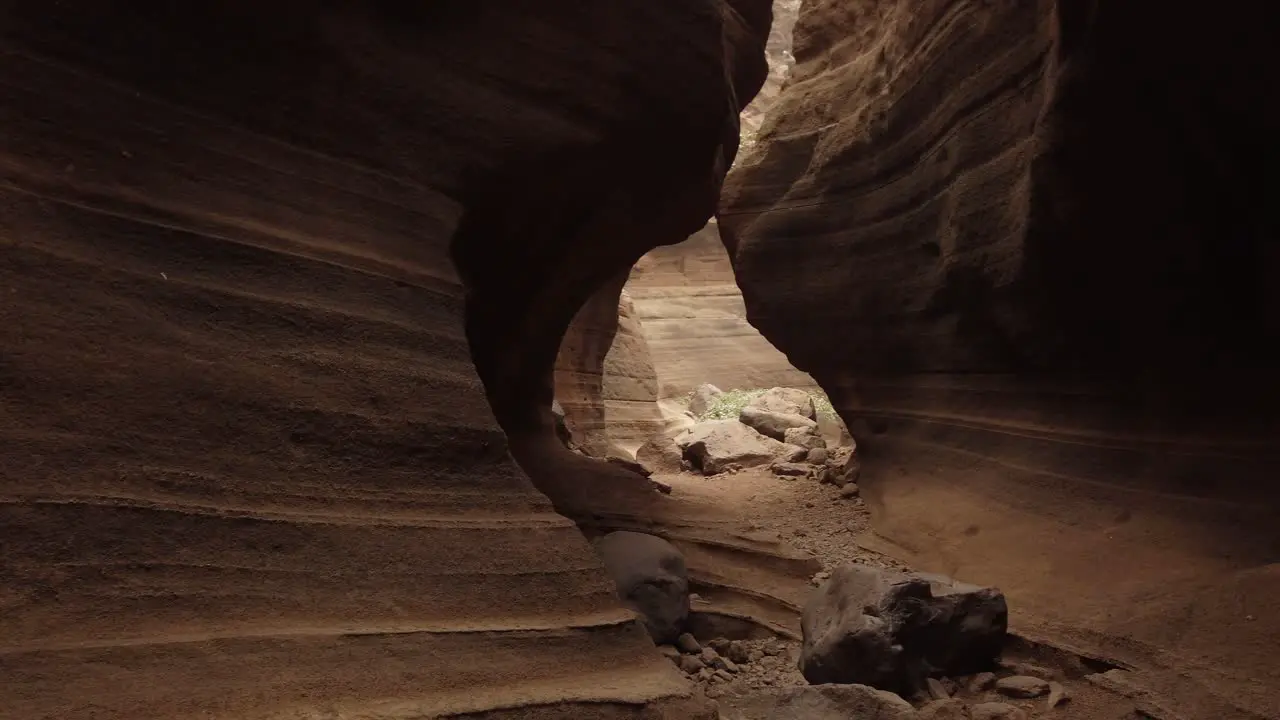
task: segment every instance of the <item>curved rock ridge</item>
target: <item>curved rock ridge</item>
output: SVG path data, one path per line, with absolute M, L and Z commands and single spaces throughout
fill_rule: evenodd
M 680 239 L 706 222 L 737 142 L 736 114 L 762 81 L 767 2 L 695 3 L 440 3 L 392 8 L 248 2 L 79 6 L 18 2 L 0 4 L 0 289 L 0 579 L 0 694 L 5 718 L 413 718 L 471 713 L 588 718 L 712 717 L 620 604 L 580 530 L 552 506 L 615 525 L 663 523 L 704 583 L 784 597 L 807 560 L 776 547 L 780 570 L 759 589 L 733 572 L 707 573 L 712 552 L 774 552 L 768 543 L 735 539 L 732 519 L 577 494 L 604 462 L 560 485 L 567 458 L 539 464 L 532 419 L 550 403 L 554 349 L 574 312 L 604 280 L 626 270 L 653 243 Z M 596 242 L 601 228 L 649 211 L 663 219 L 609 245 Z M 665 177 L 686 180 L 661 185 L 672 211 L 643 191 Z M 552 503 L 512 461 L 509 449 L 540 479 Z M 789 610 L 797 599 L 767 600 Z
M 817 389 L 813 379 L 793 366 L 788 359 L 765 339 L 746 319 L 746 309 L 716 223 L 712 222 L 679 244 L 654 248 L 636 263 L 625 286 L 642 324 L 660 385 L 660 398 L 680 398 L 702 383 L 709 383 L 726 390 L 783 387 Z
M 1280 336 L 1275 215 L 1267 209 L 1280 120 L 1267 96 L 1278 70 L 1263 27 L 1274 27 L 1274 10 L 1260 6 L 1239 13 L 1211 14 L 1154 3 L 1001 3 L 813 0 L 804 4 L 796 30 L 796 68 L 754 146 L 727 179 L 719 216 L 752 324 L 823 386 L 860 441 L 863 495 L 872 506 L 879 541 L 916 566 L 999 587 L 1009 596 L 1015 623 L 1166 667 L 1264 717 L 1280 715 L 1280 673 L 1265 651 L 1280 641 L 1277 616 L 1245 609 L 1274 606 L 1280 428 L 1275 368 Z

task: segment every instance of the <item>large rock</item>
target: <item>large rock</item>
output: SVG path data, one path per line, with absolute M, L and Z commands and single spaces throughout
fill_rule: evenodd
M 621 531 L 608 534 L 596 540 L 595 547 L 617 588 L 618 595 L 623 602 L 642 616 L 646 629 L 656 644 L 670 644 L 675 642 L 684 631 L 689 615 L 689 583 L 684 557 L 671 543 L 657 536 L 634 532 Z
M 735 420 L 714 420 L 697 424 L 675 439 L 677 446 L 681 448 L 683 455 L 695 468 L 708 475 L 723 472 L 732 466 L 749 467 L 770 464 L 776 460 L 793 461 L 804 457 L 807 451 L 803 448 L 786 444 L 763 435 Z
M 681 243 L 655 248 L 634 264 L 626 287 L 641 321 L 660 383 L 661 399 L 682 399 L 699 384 L 710 383 L 722 388 L 765 388 L 779 386 L 818 388 L 812 378 L 796 368 L 748 321 L 741 291 L 737 285 L 730 259 L 714 220 Z
M 847 684 L 843 685 L 822 685 L 755 692 L 740 696 L 724 698 L 721 702 L 721 717 L 726 720 L 914 720 L 916 714 L 911 704 L 893 693 L 863 685 Z
M 816 433 L 817 425 L 815 421 L 798 414 L 780 413 L 745 406 L 739 415 L 739 421 L 744 424 L 763 434 L 780 441 L 785 441 L 787 431 L 794 428 L 800 428 Z
M 816 419 L 816 412 L 812 395 L 806 391 L 793 388 L 775 387 L 766 391 L 749 402 L 746 407 L 762 410 L 775 413 L 800 415 L 812 420 Z
M 718 397 L 724 392 L 714 385 L 705 383 L 695 388 L 691 394 L 688 406 L 688 411 L 699 418 L 705 414 L 710 408 Z
M 816 427 L 793 427 L 785 429 L 783 440 L 786 443 L 806 448 L 807 450 L 818 449 L 825 449 L 827 444 L 818 432 Z
M 799 667 L 811 683 L 860 683 L 907 693 L 919 688 L 930 673 L 966 674 L 982 669 L 999 655 L 1007 632 L 1007 605 L 1000 591 L 956 582 L 940 576 L 904 573 L 858 565 L 846 565 L 838 568 L 805 605 L 802 620 L 803 644 Z

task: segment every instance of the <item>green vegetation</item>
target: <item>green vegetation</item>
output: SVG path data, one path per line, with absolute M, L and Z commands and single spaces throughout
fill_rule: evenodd
M 734 389 L 725 391 L 719 395 L 704 414 L 698 417 L 698 421 L 709 420 L 737 419 L 743 408 L 754 399 L 765 393 L 768 389 L 758 389 L 748 390 Z M 835 418 L 836 414 L 829 400 L 825 395 L 810 393 L 816 410 L 821 415 L 831 418 Z

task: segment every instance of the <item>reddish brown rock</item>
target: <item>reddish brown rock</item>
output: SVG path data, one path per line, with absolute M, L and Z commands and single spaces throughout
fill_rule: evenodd
M 579 528 L 552 507 L 581 518 L 659 518 L 665 497 L 632 472 L 571 454 L 555 439 L 551 412 L 553 367 L 562 334 L 590 295 L 656 244 L 679 241 L 706 224 L 737 143 L 737 113 L 763 81 L 768 2 L 438 2 L 404 5 L 223 2 L 53 4 L 0 2 L 0 197 L 0 547 L 0 694 L 5 718 L 220 718 L 392 714 L 427 717 L 494 711 L 582 718 L 715 717 L 684 699 L 690 687 L 622 610 Z M 573 489 L 611 485 L 644 492 L 633 506 Z M 691 572 L 705 572 L 710 550 L 691 560 Z

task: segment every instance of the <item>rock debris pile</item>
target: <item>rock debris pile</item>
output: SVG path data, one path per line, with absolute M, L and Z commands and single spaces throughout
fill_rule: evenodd
M 751 467 L 767 466 L 782 478 L 809 478 L 843 487 L 856 481 L 858 468 L 854 443 L 837 417 L 817 412 L 812 395 L 802 390 L 778 387 L 764 392 L 743 406 L 736 418 L 703 420 L 686 429 L 673 440 L 674 450 L 685 468 L 708 475 L 736 472 Z M 711 385 L 701 385 L 690 396 L 689 413 L 704 417 L 724 393 Z

